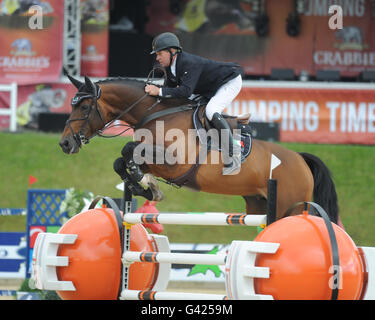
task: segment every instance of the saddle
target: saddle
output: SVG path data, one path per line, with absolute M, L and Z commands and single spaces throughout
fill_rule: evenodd
M 229 125 L 233 133 L 235 128 L 241 131 L 241 146 L 242 162 L 244 162 L 247 156 L 250 154 L 252 143 L 251 129 L 249 125 L 250 114 L 241 115 L 240 117 L 233 116 L 223 113 L 223 117 L 225 118 Z M 220 147 L 221 143 L 217 143 L 213 144 L 209 141 L 206 141 L 200 132 L 200 129 L 205 129 L 203 130 L 208 131 L 212 129 L 217 130 L 216 128 L 212 126 L 205 113 L 206 105 L 197 107 L 193 114 L 193 122 L 194 126 L 197 131 L 197 134 L 201 144 L 205 145 L 207 144 L 210 149 L 221 151 Z

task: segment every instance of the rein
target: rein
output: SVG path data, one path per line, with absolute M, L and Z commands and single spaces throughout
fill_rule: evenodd
M 128 124 L 124 124 L 118 125 L 119 124 L 114 124 L 118 119 L 119 121 L 121 117 L 130 111 L 139 103 L 149 95 L 146 92 L 141 98 L 136 101 L 130 106 L 119 114 L 115 119 L 111 120 L 107 123 L 106 122 L 103 128 L 104 129 L 100 129 L 95 132 L 89 139 L 91 139 L 97 135 L 104 138 L 111 138 L 119 136 L 131 129 L 135 129 L 133 128 L 135 127 Z M 105 130 L 117 126 L 122 126 L 127 127 L 126 129 L 119 133 L 115 135 L 109 136 L 104 135 L 103 133 Z

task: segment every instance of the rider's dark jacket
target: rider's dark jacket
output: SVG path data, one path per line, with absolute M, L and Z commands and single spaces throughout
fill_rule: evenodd
M 216 92 L 222 85 L 238 76 L 242 70 L 238 64 L 229 62 L 220 62 L 208 59 L 192 54 L 185 52 L 180 52 L 177 57 L 176 64 L 176 78 L 171 72 L 170 66 L 166 68 L 167 78 L 162 90 L 162 97 L 168 97 L 179 98 L 188 97 L 192 94 L 199 94 L 209 99 L 214 96 Z

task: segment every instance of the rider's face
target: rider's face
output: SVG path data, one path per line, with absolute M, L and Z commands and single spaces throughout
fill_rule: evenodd
M 168 67 L 170 64 L 170 54 L 168 50 L 162 50 L 157 52 L 156 53 L 156 59 L 159 64 L 163 67 Z

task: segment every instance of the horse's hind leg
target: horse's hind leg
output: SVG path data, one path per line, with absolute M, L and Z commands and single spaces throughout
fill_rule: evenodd
M 245 200 L 246 204 L 246 214 L 267 214 L 267 199 L 260 195 L 255 195 L 253 196 L 242 196 Z M 285 202 L 279 193 L 277 196 L 276 215 L 277 220 L 285 216 L 285 214 L 292 204 L 298 202 L 297 198 L 295 202 Z M 300 207 L 293 209 L 288 215 L 296 214 L 301 212 Z
M 255 195 L 251 196 L 243 196 L 244 199 L 246 203 L 246 213 L 249 214 L 265 214 L 266 212 L 267 205 L 267 201 L 263 196 L 259 195 Z

